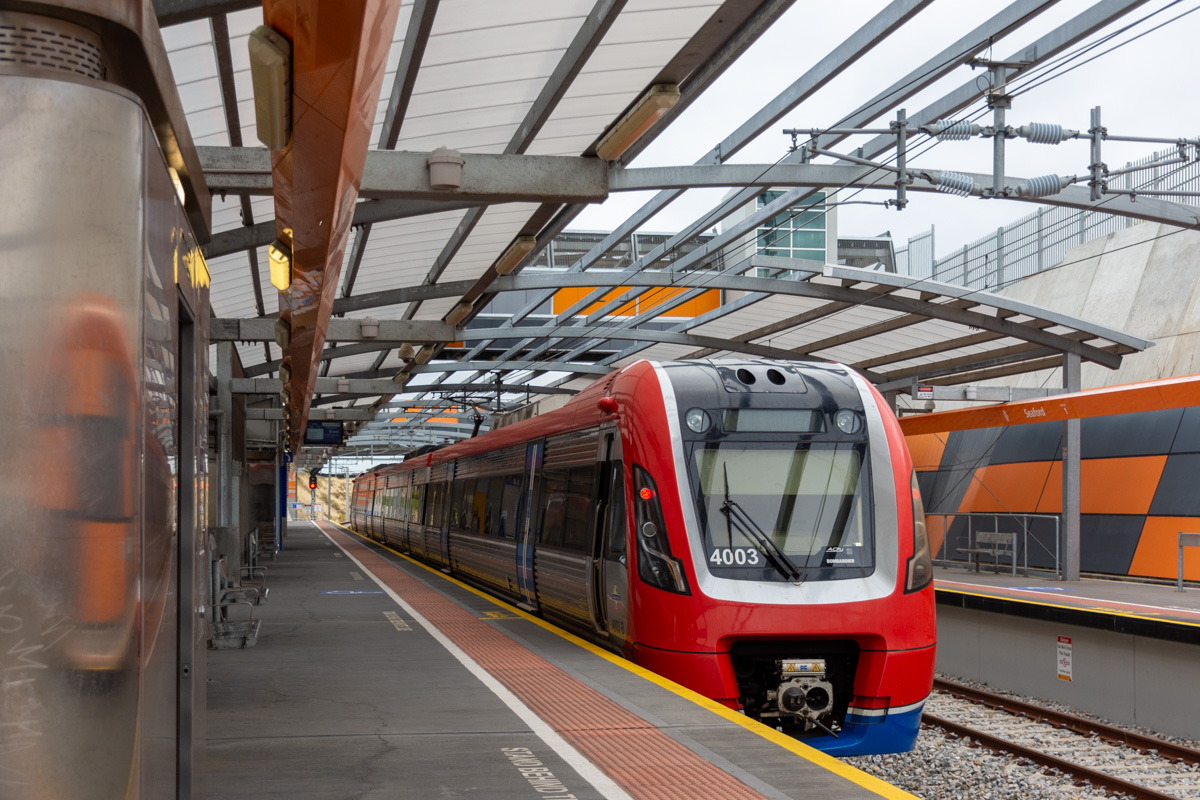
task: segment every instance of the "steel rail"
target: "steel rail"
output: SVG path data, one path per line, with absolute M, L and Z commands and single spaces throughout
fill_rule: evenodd
M 1080 781 L 1086 781 L 1094 786 L 1142 800 L 1179 800 L 1175 796 L 1166 794 L 1030 748 L 925 712 L 922 716 L 922 721 L 964 738 L 968 738 L 995 752 L 1013 755 L 1059 771 Z
M 1153 752 L 1162 757 L 1200 766 L 1200 751 L 1172 743 L 1161 739 L 1132 732 L 1074 715 L 1045 708 L 986 691 L 977 689 L 941 679 L 935 679 L 934 688 L 985 706 L 1067 729 L 1080 734 L 1097 737 L 1105 741 L 1130 747 L 1145 752 Z

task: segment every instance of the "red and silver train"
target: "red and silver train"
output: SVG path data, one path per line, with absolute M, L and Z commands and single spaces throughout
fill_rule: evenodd
M 911 750 L 933 679 L 936 631 L 930 555 L 912 461 L 894 415 L 872 385 L 845 366 L 827 363 L 721 360 L 632 364 L 594 383 L 562 408 L 358 477 L 350 517 L 356 530 L 456 574 L 613 650 L 657 673 L 838 756 Z

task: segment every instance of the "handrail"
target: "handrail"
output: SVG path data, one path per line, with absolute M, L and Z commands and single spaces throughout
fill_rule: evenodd
M 1028 560 L 1030 520 L 1039 519 L 1052 519 L 1055 524 L 1054 542 L 1055 546 L 1053 554 L 1056 574 L 1061 574 L 1060 540 L 1061 534 L 1061 516 L 1054 514 L 1033 514 L 990 512 L 958 512 L 938 515 L 951 522 L 954 518 L 961 517 L 967 518 L 967 532 L 968 548 L 973 545 L 975 533 L 975 518 L 985 518 L 992 521 L 992 531 L 999 530 L 999 518 L 1011 518 L 1020 520 L 1022 528 L 1019 532 L 1021 539 L 1022 574 L 1028 574 Z M 944 546 L 945 557 L 937 560 L 943 563 L 971 564 L 970 560 L 964 561 L 949 557 L 950 547 Z M 1012 557 L 1012 575 L 1017 575 L 1017 551 L 1014 545 Z M 950 525 L 947 521 L 944 525 L 943 535 L 948 536 Z M 1039 540 L 1034 539 L 1034 543 L 1044 547 Z M 1048 555 L 1050 549 L 1045 548 Z
M 1200 547 L 1200 533 L 1192 533 L 1178 532 L 1178 555 L 1177 592 L 1183 592 L 1183 553 L 1185 547 Z

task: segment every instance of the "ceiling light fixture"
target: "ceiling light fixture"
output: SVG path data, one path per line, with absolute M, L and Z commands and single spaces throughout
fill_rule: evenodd
M 447 315 L 445 321 L 449 324 L 455 326 L 459 325 L 473 310 L 474 306 L 473 302 L 466 301 L 464 300 L 455 305 Z
M 517 237 L 502 254 L 497 261 L 494 268 L 497 274 L 501 276 L 509 275 L 533 249 L 536 244 L 536 237 L 531 235 Z
M 256 114 L 257 136 L 262 143 L 272 150 L 280 150 L 286 148 L 291 136 L 292 104 L 292 84 L 291 44 L 286 37 L 266 26 L 259 26 L 251 32 L 248 44 L 249 56 Z
M 274 336 L 276 344 L 282 349 L 287 349 L 290 344 L 290 326 L 287 320 L 280 318 L 276 318 L 274 325 Z
M 680 92 L 677 84 L 659 84 L 650 87 L 627 113 L 604 135 L 596 149 L 597 155 L 607 161 L 616 160 L 656 122 L 680 100 Z
M 275 239 L 268 247 L 268 256 L 270 267 L 270 276 L 272 285 L 280 292 L 286 291 L 290 288 L 292 280 L 292 257 L 291 248 L 281 240 Z

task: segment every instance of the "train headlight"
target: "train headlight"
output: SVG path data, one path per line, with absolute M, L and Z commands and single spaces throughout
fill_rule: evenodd
M 705 410 L 698 408 L 692 408 L 686 412 L 685 419 L 688 428 L 696 433 L 703 433 L 708 430 L 711 425 L 711 417 Z
M 858 432 L 861 427 L 861 417 L 855 412 L 848 409 L 842 409 L 837 412 L 834 417 L 834 421 L 837 428 L 844 434 L 850 435 Z

